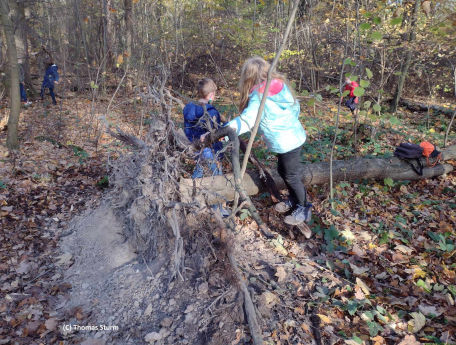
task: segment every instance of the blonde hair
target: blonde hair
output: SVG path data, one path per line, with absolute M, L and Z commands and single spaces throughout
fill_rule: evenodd
M 256 57 L 249 58 L 244 64 L 241 71 L 241 75 L 239 83 L 240 99 L 240 110 L 241 112 L 247 107 L 249 99 L 249 95 L 254 87 L 254 86 L 258 85 L 267 80 L 268 72 L 270 68 L 270 64 L 261 57 L 255 56 Z M 295 98 L 292 90 L 289 83 L 284 75 L 276 72 L 272 74 L 272 79 L 279 79 L 283 81 L 288 87 L 294 98 Z
M 197 94 L 199 98 L 204 98 L 210 94 L 211 92 L 215 92 L 217 89 L 217 87 L 215 83 L 212 79 L 208 78 L 204 78 L 200 80 L 199 79 L 197 86 Z

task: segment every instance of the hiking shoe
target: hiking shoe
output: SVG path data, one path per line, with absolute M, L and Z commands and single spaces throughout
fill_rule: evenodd
M 293 206 L 290 200 L 286 200 L 278 203 L 274 206 L 274 210 L 279 213 L 285 213 L 289 211 Z
M 301 205 L 298 204 L 294 211 L 293 211 L 291 215 L 285 217 L 284 222 L 289 225 L 298 225 L 304 222 L 308 222 L 311 218 L 311 212 L 312 204 L 308 203 L 305 207 Z
M 230 211 L 226 209 L 222 206 L 220 204 L 220 212 L 222 217 L 225 218 L 229 217 L 231 213 L 230 212 Z
M 230 211 L 224 208 L 221 204 L 216 204 L 218 205 L 212 205 L 211 207 L 215 212 L 219 212 L 222 217 L 225 218 L 229 217 L 231 213 L 230 212 Z

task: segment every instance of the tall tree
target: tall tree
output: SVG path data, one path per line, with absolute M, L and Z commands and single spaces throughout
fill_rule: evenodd
M 10 150 L 16 149 L 19 147 L 18 138 L 18 126 L 20 110 L 19 74 L 16 45 L 15 41 L 13 21 L 10 16 L 10 8 L 7 0 L 0 0 L 0 16 L 2 25 L 7 43 L 7 52 L 9 69 L 10 97 L 10 113 L 8 121 L 7 146 Z
M 132 18 L 132 0 L 124 0 L 124 10 L 125 12 L 124 17 L 126 32 L 126 40 L 125 44 L 126 54 L 126 64 L 125 68 L 129 68 L 131 60 L 132 52 L 132 39 L 133 35 Z M 130 90 L 132 89 L 132 79 L 128 77 L 127 82 L 127 89 Z
M 412 15 L 411 20 L 410 29 L 407 42 L 404 62 L 401 69 L 401 73 L 398 81 L 396 93 L 393 102 L 391 106 L 391 112 L 396 113 L 397 109 L 401 96 L 407 74 L 411 63 L 412 53 L 413 53 L 412 48 L 413 43 L 416 37 L 416 24 L 418 17 L 421 0 L 415 0 L 415 4 Z
M 103 20 L 103 53 L 105 61 L 105 64 L 108 69 L 114 65 L 113 53 L 113 25 L 112 10 L 113 12 L 112 4 L 112 0 L 102 0 Z
M 127 59 L 127 61 L 129 61 L 131 57 L 132 51 L 132 39 L 133 35 L 132 18 L 132 0 L 124 0 L 124 10 L 125 12 L 124 17 L 126 33 L 126 39 L 125 44 Z

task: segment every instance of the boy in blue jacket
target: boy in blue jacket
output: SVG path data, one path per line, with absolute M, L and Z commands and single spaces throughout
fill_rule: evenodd
M 209 132 L 209 128 L 216 129 L 222 125 L 219 111 L 210 103 L 215 99 L 215 95 L 217 88 L 215 82 L 209 78 L 204 78 L 199 81 L 197 86 L 198 100 L 198 104 L 192 102 L 187 104 L 183 109 L 184 121 L 184 130 L 187 137 L 191 142 L 199 140 L 202 135 Z M 222 175 L 222 171 L 219 165 L 219 152 L 223 147 L 222 142 L 215 142 L 211 148 L 205 148 L 200 152 L 196 166 L 192 175 L 192 179 L 202 178 L 204 174 L 203 162 L 207 164 L 213 176 L 218 175 Z M 208 115 L 205 116 L 204 106 Z
M 49 87 L 50 95 L 51 95 L 53 104 L 56 105 L 56 101 L 54 91 L 54 84 L 58 84 L 59 78 L 58 70 L 58 66 L 50 61 L 47 66 L 42 84 L 41 91 L 41 98 L 43 101 L 44 97 L 45 89 Z

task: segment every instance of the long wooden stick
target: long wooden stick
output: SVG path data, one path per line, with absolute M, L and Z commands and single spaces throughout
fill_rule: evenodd
M 244 157 L 242 167 L 240 173 L 241 181 L 244 175 L 247 165 L 248 159 L 255 137 L 257 133 L 262 115 L 265 105 L 271 81 L 273 72 L 277 64 L 281 54 L 285 47 L 289 34 L 291 30 L 298 7 L 300 0 L 295 0 L 294 6 L 287 25 L 282 43 L 277 52 L 274 59 L 268 72 L 266 84 L 265 88 L 258 112 L 255 122 L 254 126 L 251 131 L 251 133 Z
M 447 128 L 444 139 L 444 147 L 446 147 L 448 137 L 454 120 L 456 115 L 456 109 L 453 113 L 452 117 Z

